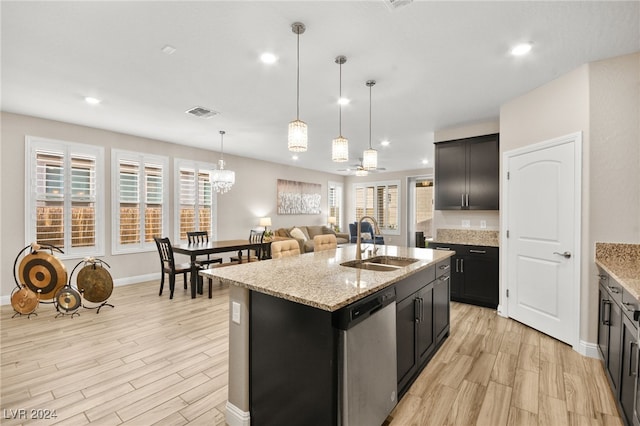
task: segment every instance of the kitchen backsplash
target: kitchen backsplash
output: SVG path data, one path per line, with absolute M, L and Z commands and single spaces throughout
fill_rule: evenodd
M 493 230 L 457 229 L 437 229 L 435 241 L 438 242 L 454 244 L 481 245 L 486 246 L 499 247 L 499 231 Z

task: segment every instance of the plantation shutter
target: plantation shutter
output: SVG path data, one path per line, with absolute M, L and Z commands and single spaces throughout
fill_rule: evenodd
M 35 178 L 36 206 L 36 242 L 44 244 L 49 244 L 65 250 L 65 223 L 64 216 L 65 211 L 64 200 L 64 169 L 65 157 L 63 152 L 53 152 L 38 150 L 36 156 Z
M 140 243 L 140 211 L 139 180 L 140 166 L 139 162 L 127 160 L 120 160 L 119 167 L 119 191 L 120 243 L 123 245 Z
M 72 154 L 71 161 L 71 247 L 90 247 L 96 245 L 96 188 L 95 184 L 96 180 L 96 161 L 95 157 L 76 155 Z
M 196 211 L 195 207 L 196 203 L 196 194 L 195 169 L 181 168 L 180 173 L 180 240 L 187 240 L 187 232 L 191 232 L 195 230 L 196 218 Z
M 199 171 L 198 176 L 198 202 L 199 206 L 198 213 L 198 230 L 211 232 L 212 226 L 212 210 L 213 204 L 212 189 L 210 177 L 210 173 L 207 171 Z
M 164 191 L 163 193 L 163 170 L 162 165 L 145 163 L 145 203 L 145 242 L 152 242 L 154 237 L 162 237 Z

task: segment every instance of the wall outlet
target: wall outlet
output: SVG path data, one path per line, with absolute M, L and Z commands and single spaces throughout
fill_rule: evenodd
M 486 228 L 486 220 L 481 220 L 480 223 L 480 228 L 484 228 L 482 229 Z
M 232 304 L 232 322 L 237 323 L 235 324 L 240 324 L 240 303 L 233 301 Z
M 471 227 L 470 226 L 470 220 L 462 220 L 462 227 L 467 228 Z

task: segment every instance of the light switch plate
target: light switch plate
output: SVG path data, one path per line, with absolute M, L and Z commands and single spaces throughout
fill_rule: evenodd
M 240 303 L 234 301 L 233 303 L 232 301 L 232 322 L 237 323 L 235 324 L 240 324 Z
M 480 228 L 486 228 L 486 220 L 481 220 L 480 223 Z
M 467 228 L 471 227 L 470 226 L 470 220 L 462 220 L 462 227 Z

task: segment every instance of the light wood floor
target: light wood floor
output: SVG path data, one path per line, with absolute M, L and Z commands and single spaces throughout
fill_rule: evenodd
M 98 315 L 94 310 L 80 309 L 80 316 L 55 318 L 56 311 L 52 305 L 40 305 L 37 318 L 11 317 L 14 313 L 10 305 L 0 307 L 1 344 L 1 424 L 126 425 L 165 424 L 223 425 L 227 390 L 228 288 L 214 286 L 214 299 L 200 296 L 193 301 L 180 287 L 172 301 L 157 295 L 158 282 L 116 287 L 110 301 L 116 308 L 104 307 Z M 599 361 L 582 357 L 566 346 L 511 320 L 498 317 L 492 310 L 454 303 L 452 307 L 452 334 L 390 416 L 391 426 L 443 424 L 468 425 L 622 425 Z M 18 409 L 25 409 L 54 410 L 58 418 L 48 421 L 28 421 L 10 418 Z

